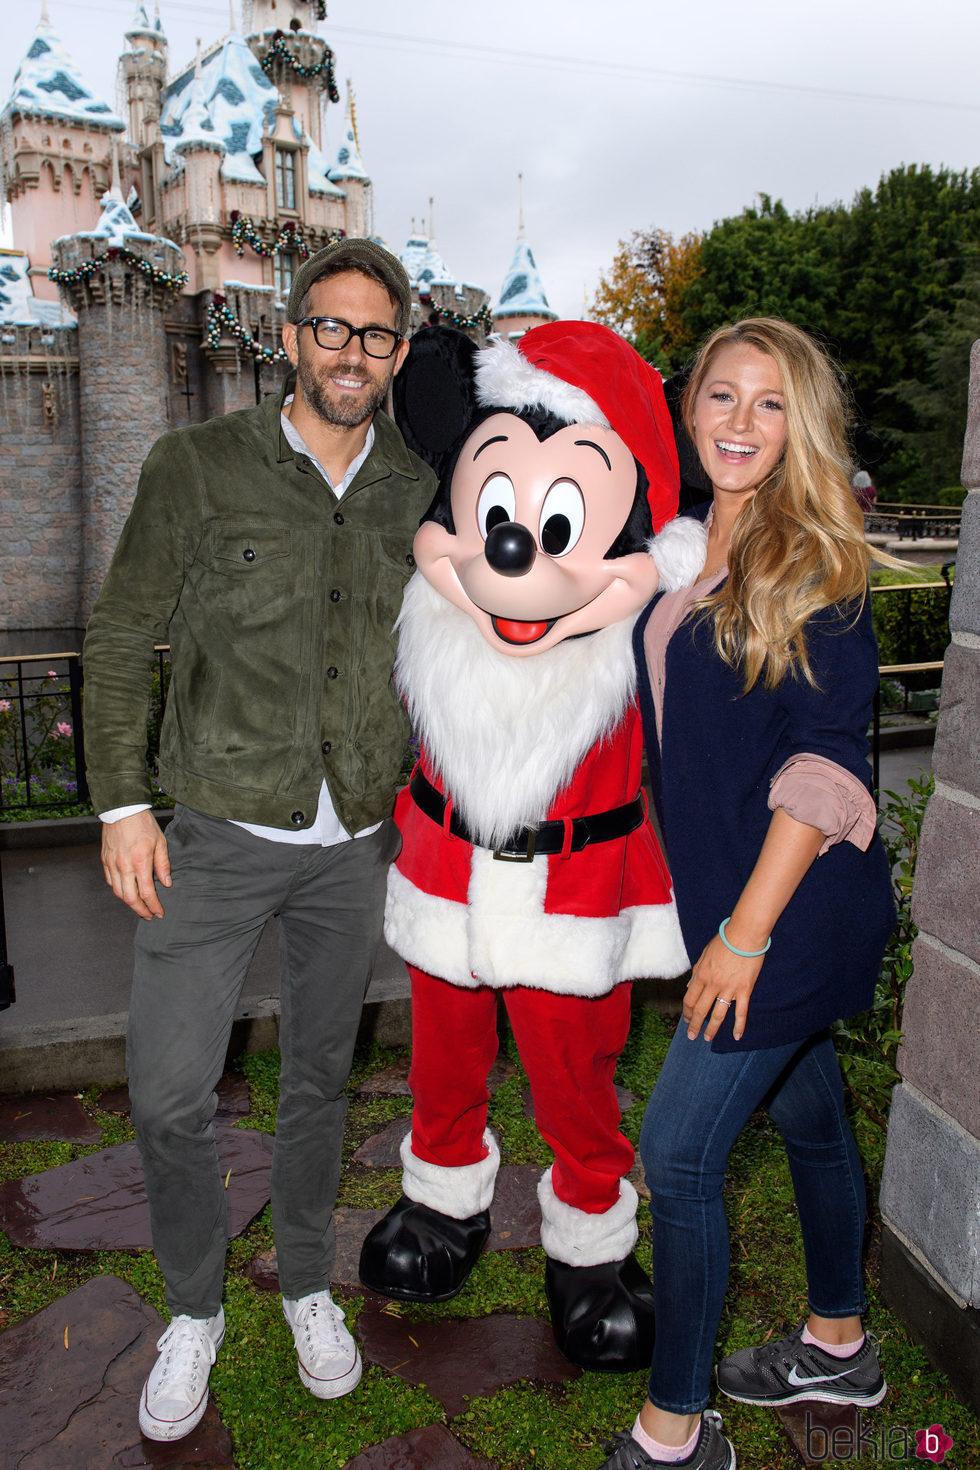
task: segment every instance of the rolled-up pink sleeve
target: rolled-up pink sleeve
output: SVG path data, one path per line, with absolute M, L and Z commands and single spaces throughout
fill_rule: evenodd
M 780 807 L 795 819 L 824 833 L 825 839 L 818 856 L 840 841 L 848 841 L 862 850 L 866 850 L 875 832 L 877 813 L 872 795 L 853 774 L 827 758 L 809 753 L 800 753 L 788 759 L 771 780 L 768 804 L 770 811 Z

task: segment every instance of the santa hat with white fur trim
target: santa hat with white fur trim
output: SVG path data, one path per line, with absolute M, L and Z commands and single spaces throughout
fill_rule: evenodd
M 673 428 L 659 373 L 613 330 L 595 322 L 557 322 L 531 329 L 514 344 L 496 340 L 475 355 L 476 393 L 481 405 L 520 412 L 537 406 L 570 423 L 596 424 L 614 429 L 644 469 L 649 483 L 647 494 L 655 533 L 677 514 L 679 473 Z

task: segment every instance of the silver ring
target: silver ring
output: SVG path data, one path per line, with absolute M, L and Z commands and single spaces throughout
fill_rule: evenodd
M 716 1002 L 721 1004 L 727 1008 L 733 1003 L 720 997 L 716 997 Z

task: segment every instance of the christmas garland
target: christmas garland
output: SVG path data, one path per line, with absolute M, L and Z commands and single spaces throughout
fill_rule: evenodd
M 224 298 L 216 295 L 214 301 L 208 308 L 206 319 L 204 347 L 212 350 L 218 347 L 223 331 L 227 331 L 236 341 L 241 349 L 266 365 L 287 361 L 288 356 L 283 346 L 273 349 L 260 345 L 251 334 L 238 320 L 227 305 Z
M 492 326 L 492 315 L 488 306 L 484 303 L 472 316 L 465 316 L 432 302 L 430 298 L 420 297 L 420 303 L 425 311 L 449 321 L 456 328 L 462 330 L 477 327 L 488 329 Z
M 69 285 L 87 281 L 95 274 L 103 272 L 107 264 L 119 260 L 142 274 L 152 283 L 178 293 L 188 284 L 188 271 L 169 272 L 161 269 L 145 258 L 122 247 L 109 247 L 106 254 L 88 260 L 73 268 L 62 270 L 52 266 L 48 271 L 49 280 L 59 285 Z
M 291 252 L 296 249 L 304 261 L 310 254 L 310 249 L 296 224 L 289 220 L 280 228 L 274 243 L 270 245 L 266 244 L 257 233 L 250 218 L 233 211 L 231 216 L 232 222 L 232 241 L 237 255 L 242 257 L 247 243 L 261 257 L 270 258 L 283 252 Z
M 281 60 L 298 76 L 305 80 L 317 78 L 325 73 L 326 77 L 328 96 L 332 102 L 339 102 L 339 94 L 335 80 L 333 52 L 328 46 L 321 61 L 312 67 L 306 67 L 296 60 L 290 49 L 288 35 L 278 28 L 274 33 L 269 51 L 262 58 L 260 64 L 265 74 L 270 75 L 277 59 Z M 318 19 L 324 18 L 317 14 Z

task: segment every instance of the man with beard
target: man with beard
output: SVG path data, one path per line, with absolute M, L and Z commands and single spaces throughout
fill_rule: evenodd
M 153 1234 L 172 1318 L 140 1400 L 140 1429 L 153 1440 L 177 1440 L 195 1429 L 206 1408 L 208 1375 L 225 1332 L 221 1299 L 226 1240 L 225 1192 L 214 1137 L 215 1094 L 247 970 L 267 918 L 278 917 L 282 1070 L 272 1175 L 272 1212 L 284 1313 L 293 1332 L 302 1382 L 320 1399 L 345 1395 L 360 1380 L 360 1355 L 328 1290 L 334 1251 L 332 1214 L 339 1172 L 347 1079 L 362 1005 L 381 931 L 387 867 L 399 844 L 390 813 L 409 728 L 392 684 L 393 626 L 412 567 L 412 537 L 436 487 L 433 474 L 407 447 L 381 406 L 408 352 L 410 285 L 399 260 L 371 241 L 354 239 L 330 244 L 302 266 L 292 285 L 282 341 L 293 368 L 279 394 L 250 409 L 163 435 L 145 461 L 133 507 L 91 618 L 84 647 L 86 748 L 90 789 L 103 821 L 102 867 L 114 893 L 140 917 L 126 1051 L 133 1116 L 143 1163 Z M 153 816 L 145 753 L 155 645 L 170 640 L 172 675 L 161 737 L 160 779 L 177 804 L 165 839 Z

